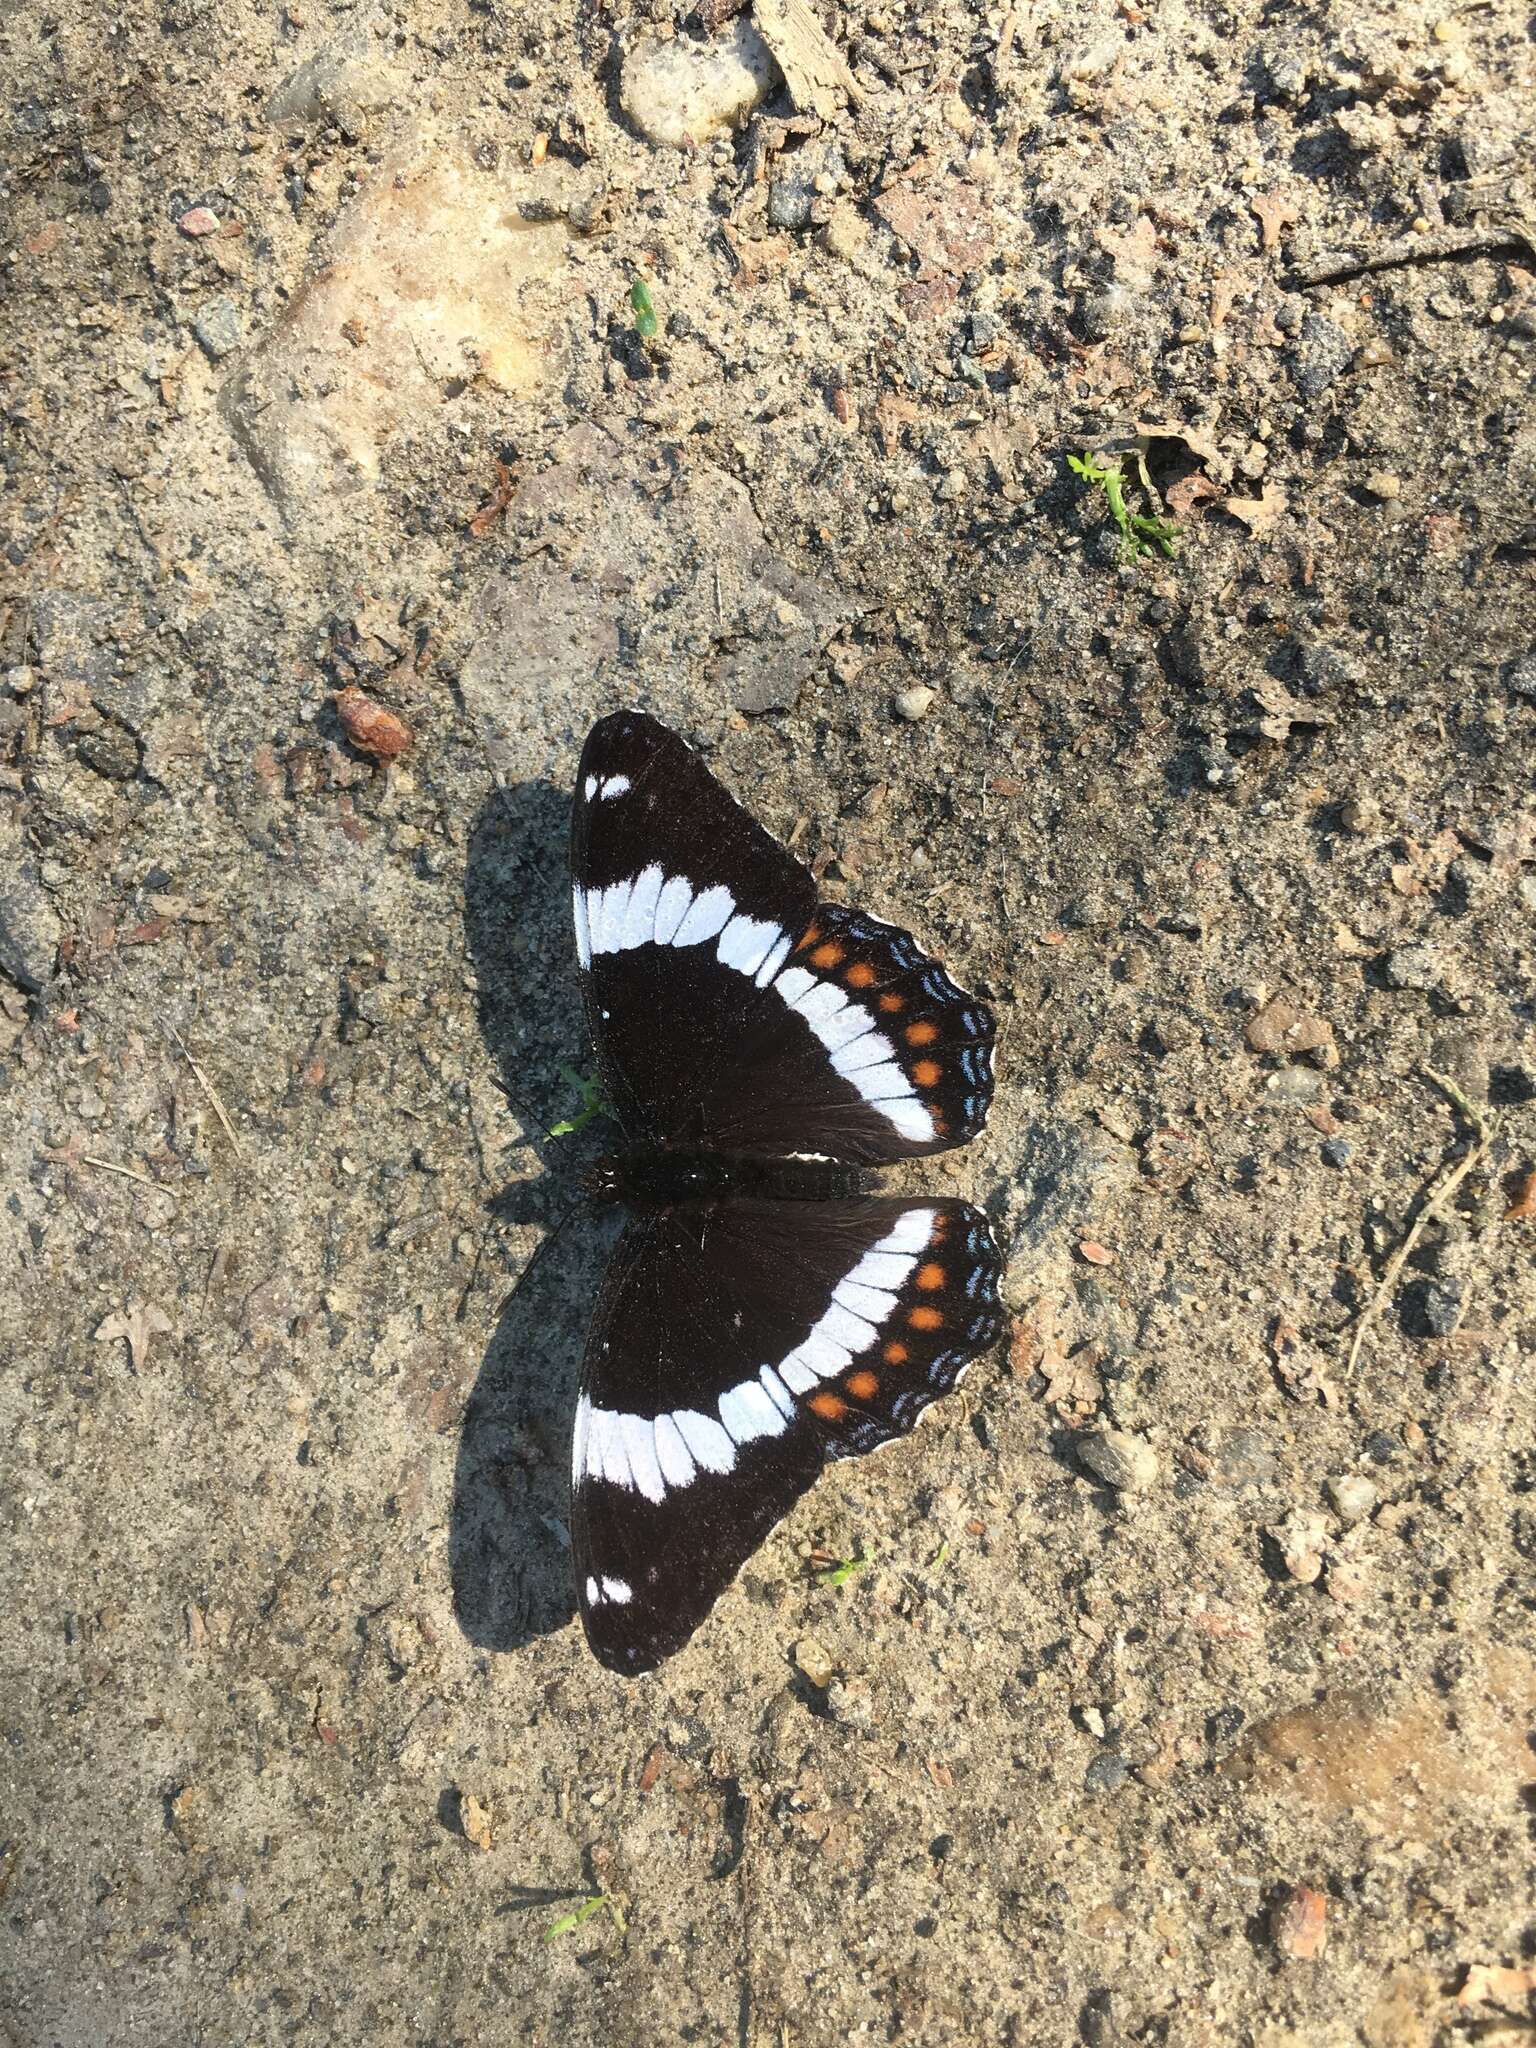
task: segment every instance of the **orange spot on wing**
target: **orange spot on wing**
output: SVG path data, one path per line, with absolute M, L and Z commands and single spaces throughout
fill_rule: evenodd
M 916 1284 L 922 1291 L 934 1291 L 942 1288 L 945 1282 L 944 1268 L 936 1262 L 930 1261 L 919 1267 L 916 1277 Z
M 836 1395 L 826 1392 L 819 1392 L 811 1397 L 808 1404 L 813 1411 L 824 1420 L 835 1422 L 844 1418 L 848 1412 L 848 1404 Z
M 875 980 L 875 970 L 865 962 L 856 962 L 847 969 L 844 979 L 851 987 L 864 988 L 871 986 Z
M 923 1305 L 914 1308 L 908 1313 L 907 1322 L 913 1328 L 921 1330 L 933 1330 L 942 1326 L 943 1318 L 939 1310 Z
M 882 1356 L 887 1363 L 893 1365 L 901 1365 L 907 1362 L 909 1355 L 908 1348 L 897 1340 L 883 1346 Z
M 928 1059 L 915 1062 L 913 1069 L 913 1076 L 920 1086 L 927 1087 L 936 1086 L 941 1078 L 943 1070 L 940 1062 Z
M 798 943 L 795 950 L 802 951 L 816 944 L 821 936 L 820 927 L 813 922 Z
M 904 1035 L 907 1043 L 915 1047 L 933 1043 L 939 1035 L 938 1026 L 928 1019 L 914 1023 L 906 1028 Z
M 818 946 L 810 955 L 811 963 L 818 968 L 829 969 L 836 966 L 844 957 L 844 949 L 836 943 L 829 941 Z
M 860 1370 L 849 1375 L 844 1384 L 849 1393 L 861 1400 L 871 1400 L 878 1393 L 879 1385 L 878 1378 L 872 1371 Z
M 878 1000 L 880 1009 L 888 1014 L 898 1012 L 905 1006 L 905 998 L 899 994 L 889 992 L 881 994 Z

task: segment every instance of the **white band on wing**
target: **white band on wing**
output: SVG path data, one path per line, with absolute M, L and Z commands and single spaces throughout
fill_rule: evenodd
M 866 1253 L 837 1286 L 827 1310 L 799 1345 L 775 1366 L 770 1363 L 720 1396 L 716 1417 L 686 1408 L 652 1417 L 595 1407 L 584 1394 L 577 1405 L 572 1456 L 573 1483 L 592 1478 L 635 1490 L 658 1505 L 670 1490 L 687 1486 L 701 1470 L 725 1475 L 735 1468 L 737 1449 L 759 1438 L 783 1435 L 798 1413 L 793 1395 L 811 1392 L 821 1380 L 838 1377 L 877 1343 L 930 1235 L 936 1211 L 917 1206 L 904 1212 L 890 1232 Z
M 873 1015 L 833 981 L 820 979 L 801 967 L 784 968 L 795 937 L 771 921 L 754 919 L 737 910 L 731 891 L 719 884 L 698 891 L 683 877 L 667 875 L 654 863 L 632 877 L 596 890 L 572 889 L 578 958 L 587 970 L 595 957 L 651 944 L 686 947 L 714 941 L 717 961 L 775 993 L 800 1016 L 831 1056 L 831 1065 L 904 1139 L 925 1144 L 937 1135 L 934 1121 Z M 602 794 L 617 793 L 609 783 Z

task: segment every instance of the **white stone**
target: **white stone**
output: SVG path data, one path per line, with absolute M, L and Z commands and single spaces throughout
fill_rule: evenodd
M 649 36 L 636 43 L 624 61 L 620 99 L 624 115 L 644 138 L 658 145 L 684 148 L 699 144 L 718 131 L 737 127 L 782 82 L 778 66 L 749 17 L 741 15 L 726 32 L 705 45 L 680 37 L 664 41 Z

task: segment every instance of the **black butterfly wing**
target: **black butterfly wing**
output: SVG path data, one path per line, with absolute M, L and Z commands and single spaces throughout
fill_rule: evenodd
M 573 804 L 573 909 L 587 1015 L 605 1090 L 632 1137 L 679 1147 L 777 1156 L 805 1152 L 862 1164 L 890 1161 L 958 1146 L 982 1127 L 991 1098 L 992 1013 L 955 985 L 906 932 L 838 905 L 817 905 L 814 877 L 731 798 L 682 739 L 644 714 L 626 711 L 598 722 L 584 747 Z
M 1003 1329 L 997 1249 L 982 1213 L 957 1201 L 874 1197 L 825 1203 L 736 1199 L 651 1212 L 631 1225 L 617 1247 L 593 1319 L 573 1440 L 573 1541 L 580 1611 L 591 1648 L 601 1662 L 626 1676 L 650 1670 L 688 1641 L 742 1565 L 831 1458 L 857 1456 L 906 1433 Z

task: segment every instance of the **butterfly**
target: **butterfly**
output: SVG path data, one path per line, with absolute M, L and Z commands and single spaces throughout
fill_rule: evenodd
M 830 1460 L 863 1455 L 904 1434 L 1003 1331 L 997 1248 L 983 1213 L 962 1201 L 866 1193 L 864 1170 L 962 1145 L 982 1128 L 991 1101 L 994 1018 L 899 929 L 844 905 L 819 902 L 813 875 L 730 796 L 685 741 L 652 717 L 626 710 L 597 722 L 584 744 L 573 799 L 571 863 L 579 976 L 602 1089 L 627 1143 L 592 1172 L 589 1187 L 630 1207 L 592 1315 L 573 1433 L 571 1530 L 581 1619 L 597 1660 L 625 1676 L 652 1670 L 690 1639 L 739 1569 Z

